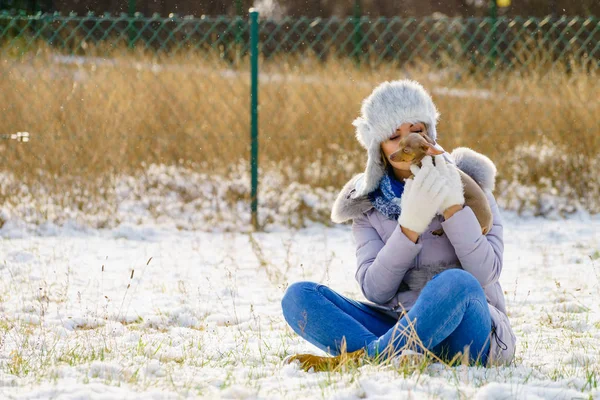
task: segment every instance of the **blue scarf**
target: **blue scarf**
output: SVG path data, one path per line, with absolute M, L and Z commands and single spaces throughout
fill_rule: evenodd
M 404 188 L 404 182 L 397 180 L 393 173 L 390 169 L 387 169 L 385 174 L 380 181 L 378 188 L 368 194 L 369 199 L 375 208 L 383 214 L 389 219 L 397 220 L 401 212 L 400 201 Z

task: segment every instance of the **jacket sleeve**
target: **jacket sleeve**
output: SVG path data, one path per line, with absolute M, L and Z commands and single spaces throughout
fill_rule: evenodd
M 504 244 L 503 239 L 503 226 L 498 206 L 492 193 L 486 190 L 485 193 L 492 210 L 493 218 L 492 228 L 486 235 L 482 235 L 480 225 L 472 209 L 466 206 L 441 224 L 445 233 L 452 244 L 463 269 L 471 273 L 480 283 L 484 288 L 498 280 L 502 269 Z
M 400 225 L 398 225 L 385 244 L 364 214 L 352 220 L 352 230 L 356 245 L 357 269 L 355 277 L 365 298 L 375 303 L 384 304 L 390 301 L 397 292 L 406 272 L 411 268 L 412 262 L 423 246 L 420 242 L 414 243 L 401 231 Z

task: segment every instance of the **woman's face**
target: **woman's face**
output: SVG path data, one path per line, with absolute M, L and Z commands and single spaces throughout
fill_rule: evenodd
M 381 147 L 386 158 L 393 168 L 400 170 L 410 171 L 411 162 L 394 162 L 390 160 L 389 156 L 398 150 L 398 144 L 401 139 L 413 132 L 422 132 L 427 133 L 426 127 L 424 123 L 418 123 L 414 124 L 408 123 L 404 123 L 399 126 L 393 136 L 389 139 L 381 143 Z

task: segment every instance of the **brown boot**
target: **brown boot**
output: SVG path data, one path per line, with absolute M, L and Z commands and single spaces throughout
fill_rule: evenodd
M 288 364 L 296 360 L 298 360 L 302 369 L 308 372 L 310 368 L 313 368 L 315 372 L 320 371 L 332 371 L 341 366 L 347 364 L 358 365 L 358 361 L 365 358 L 364 347 L 354 352 L 348 353 L 343 353 L 337 356 L 329 357 L 316 356 L 311 354 L 298 354 L 287 357 L 284 362 Z

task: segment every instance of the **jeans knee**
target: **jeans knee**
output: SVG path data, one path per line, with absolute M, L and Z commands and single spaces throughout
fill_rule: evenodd
M 295 282 L 288 286 L 281 301 L 282 311 L 283 309 L 284 316 L 288 313 L 292 311 L 292 309 L 302 304 L 307 295 L 315 291 L 319 284 L 314 282 L 308 281 L 298 281 L 300 282 Z
M 457 281 L 464 281 L 469 279 L 469 277 L 474 277 L 469 273 L 462 269 L 458 268 L 451 268 L 443 271 L 437 275 L 438 280 L 439 279 Z
M 465 295 L 481 294 L 485 299 L 485 294 L 479 282 L 472 274 L 462 269 L 455 268 L 442 271 L 436 278 L 443 282 L 447 282 L 453 293 L 461 293 Z

